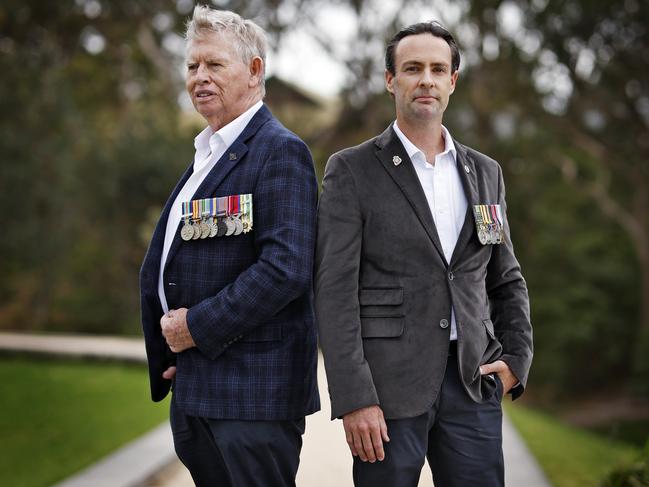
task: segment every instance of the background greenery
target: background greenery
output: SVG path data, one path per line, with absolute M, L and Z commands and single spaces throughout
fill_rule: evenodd
M 553 487 L 578 487 L 599 485 L 606 474 L 612 470 L 635 461 L 639 455 L 640 449 L 631 447 L 624 443 L 607 440 L 599 436 L 565 424 L 549 415 L 533 411 L 521 406 L 512 405 L 506 408 L 506 412 L 518 431 L 523 437 L 528 447 L 544 470 Z
M 38 487 L 52 484 L 74 473 L 156 426 L 168 417 L 169 402 L 152 404 L 148 395 L 148 376 L 145 367 L 103 363 L 84 363 L 77 361 L 45 360 L 39 361 L 6 357 L 0 359 L 0 396 L 3 402 L 3 413 L 0 417 L 0 436 L 3 440 L 0 449 L 0 469 L 3 485 L 18 487 Z
M 639 0 L 562 0 L 411 1 L 386 7 L 378 0 L 221 0 L 213 4 L 255 19 L 271 33 L 271 44 L 278 49 L 286 35 L 299 27 L 345 68 L 346 82 L 337 100 L 317 100 L 308 106 L 277 95 L 283 85 L 269 85 L 268 102 L 277 115 L 311 145 L 320 175 L 329 154 L 381 132 L 393 118 L 393 106 L 381 83 L 384 42 L 400 27 L 419 20 L 429 9 L 457 35 L 463 57 L 460 79 L 444 121 L 457 139 L 497 159 L 504 168 L 508 193 L 508 213 L 517 253 L 530 289 L 535 339 L 535 359 L 524 401 L 585 426 L 640 444 L 647 435 L 649 379 L 649 136 L 649 4 Z M 162 204 L 193 153 L 192 139 L 202 126 L 182 102 L 182 30 L 193 3 L 185 0 L 63 0 L 55 2 L 5 0 L 0 7 L 0 237 L 0 329 L 139 334 L 137 272 Z M 321 29 L 320 11 L 333 5 L 355 18 L 357 29 L 350 42 L 340 42 L 334 32 Z M 634 424 L 629 435 L 616 424 Z

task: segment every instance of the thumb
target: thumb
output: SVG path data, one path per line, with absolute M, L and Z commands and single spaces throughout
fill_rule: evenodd
M 176 368 L 175 366 L 171 366 L 164 371 L 162 375 L 163 378 L 168 380 L 172 380 L 175 376 L 176 372 Z

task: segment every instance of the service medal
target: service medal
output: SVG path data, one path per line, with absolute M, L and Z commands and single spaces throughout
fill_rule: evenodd
M 216 218 L 215 218 L 211 221 L 210 226 L 210 230 L 209 237 L 211 238 L 215 237 L 218 233 L 218 226 Z
M 187 222 L 185 222 L 181 230 L 181 236 L 182 240 L 187 241 L 191 240 L 193 236 L 194 230 L 192 226 L 192 225 Z
M 225 234 L 226 236 L 230 236 L 234 234 L 235 230 L 235 225 L 233 220 L 232 217 L 228 217 L 225 221 L 226 229 L 227 229 Z
M 190 208 L 190 202 L 181 202 L 182 212 L 182 218 L 184 223 L 181 229 L 181 237 L 183 241 L 188 241 L 192 239 L 193 235 L 193 229 L 190 223 L 190 218 L 192 215 Z
M 239 217 L 235 217 L 234 219 L 234 223 L 235 227 L 234 235 L 240 235 L 243 231 L 243 224 Z

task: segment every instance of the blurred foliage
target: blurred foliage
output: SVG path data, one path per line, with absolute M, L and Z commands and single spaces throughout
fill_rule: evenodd
M 634 463 L 615 469 L 605 480 L 602 484 L 602 487 L 649 487 L 649 441 L 642 454 Z
M 649 9 L 646 2 L 516 0 L 475 2 L 433 2 L 433 14 L 455 32 L 463 55 L 460 79 L 444 121 L 457 139 L 499 160 L 505 172 L 514 243 L 530 288 L 536 349 L 530 394 L 550 402 L 559 395 L 638 393 L 649 387 L 649 83 Z M 192 139 L 201 127 L 183 108 L 181 65 L 183 24 L 193 5 L 191 1 L 71 0 L 48 2 L 7 0 L 0 7 L 0 189 L 2 239 L 0 245 L 0 329 L 138 332 L 137 272 L 158 214 L 178 177 L 193 155 Z M 394 117 L 393 105 L 382 84 L 384 42 L 401 26 L 430 17 L 431 2 L 415 0 L 395 10 L 378 0 L 221 0 L 217 5 L 254 18 L 271 33 L 271 44 L 278 45 L 284 33 L 300 27 L 346 68 L 347 80 L 337 103 L 326 103 L 326 116 L 316 117 L 311 107 L 296 115 L 280 103 L 274 111 L 312 147 L 320 175 L 328 154 L 380 133 Z M 355 19 L 358 29 L 341 43 L 336 32 L 321 29 L 320 11 L 333 8 Z

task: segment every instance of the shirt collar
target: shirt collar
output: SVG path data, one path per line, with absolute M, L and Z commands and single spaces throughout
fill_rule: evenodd
M 394 121 L 393 128 L 403 145 L 411 161 L 418 153 L 425 158 L 425 154 L 415 145 L 411 142 L 398 126 L 397 121 Z M 438 157 L 449 154 L 456 160 L 457 151 L 449 131 L 442 124 L 442 135 L 445 142 L 445 146 L 444 150 Z
M 209 125 L 194 138 L 194 145 L 197 152 L 202 153 L 217 152 L 218 147 L 222 142 L 227 149 L 239 136 L 253 117 L 264 103 L 260 100 L 236 118 L 215 132 Z

